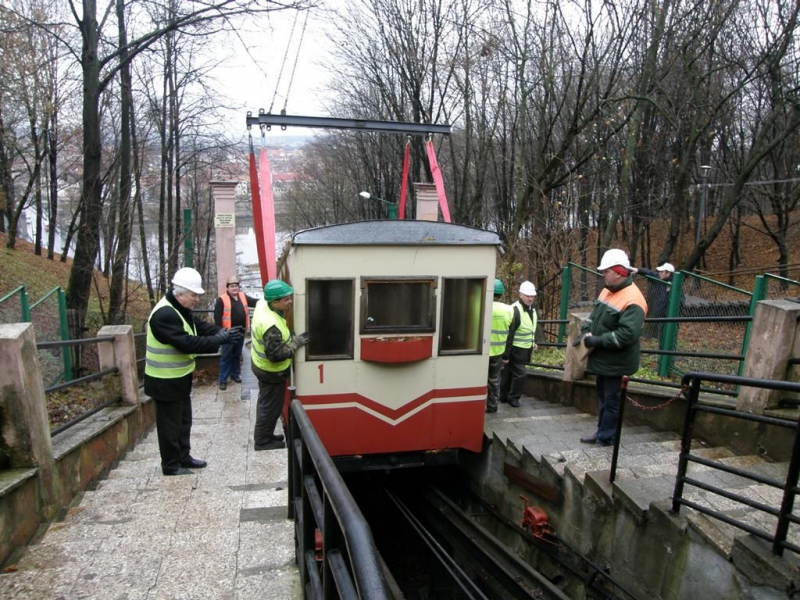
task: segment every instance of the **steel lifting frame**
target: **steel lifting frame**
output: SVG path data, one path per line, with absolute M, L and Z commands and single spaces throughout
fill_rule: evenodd
M 273 125 L 280 126 L 283 130 L 290 126 L 314 128 L 344 129 L 412 135 L 442 134 L 449 135 L 452 127 L 448 124 L 440 125 L 406 122 L 351 119 L 320 117 L 281 115 L 270 114 L 260 111 L 258 115 L 254 116 L 248 110 L 247 117 L 247 127 L 266 125 L 268 129 Z

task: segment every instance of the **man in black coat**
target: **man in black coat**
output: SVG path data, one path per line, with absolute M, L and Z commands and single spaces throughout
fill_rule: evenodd
M 657 267 L 655 271 L 643 268 L 637 268 L 633 267 L 629 270 L 634 274 L 644 275 L 659 280 L 658 282 L 654 281 L 649 282 L 649 287 L 646 297 L 646 301 L 649 308 L 648 314 L 650 318 L 664 318 L 667 314 L 670 292 L 675 269 L 671 263 L 667 262 Z M 653 337 L 653 333 L 657 332 L 657 336 L 661 345 L 664 329 L 664 323 L 658 323 L 654 328 L 652 324 L 644 329 L 650 334 L 646 337 Z
M 173 289 L 157 303 L 150 315 L 147 326 L 147 342 L 145 372 L 145 393 L 154 399 L 156 408 L 156 423 L 161 461 L 162 473 L 168 476 L 193 474 L 188 468 L 203 468 L 207 465 L 206 461 L 193 458 L 190 453 L 190 437 L 192 422 L 191 394 L 193 373 L 195 369 L 195 355 L 205 353 L 216 353 L 223 343 L 237 343 L 243 339 L 244 334 L 241 328 L 223 329 L 207 322 L 195 320 L 191 312 L 204 292 L 200 274 L 192 268 L 183 268 L 178 270 L 172 280 Z

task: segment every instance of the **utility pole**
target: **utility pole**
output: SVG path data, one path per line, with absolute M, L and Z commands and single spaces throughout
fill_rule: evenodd
M 698 247 L 702 234 L 702 224 L 705 218 L 705 214 L 708 197 L 708 192 L 709 186 L 708 179 L 709 173 L 712 167 L 709 165 L 701 165 L 700 167 L 702 178 L 702 184 L 701 195 L 699 204 L 698 217 L 696 223 L 696 238 L 695 243 Z

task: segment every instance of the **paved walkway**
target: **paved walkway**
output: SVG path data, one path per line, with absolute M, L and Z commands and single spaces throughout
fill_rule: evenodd
M 220 392 L 215 385 L 195 388 L 192 454 L 210 464 L 192 476 L 164 477 L 161 473 L 156 434 L 154 427 L 94 489 L 81 495 L 60 521 L 55 522 L 27 548 L 13 571 L 0 576 L 0 598 L 61 599 L 100 598 L 104 600 L 295 599 L 302 597 L 294 555 L 293 522 L 287 519 L 287 458 L 285 450 L 254 452 L 252 436 L 255 413 L 255 381 L 248 369 L 242 386 L 229 383 L 227 391 Z

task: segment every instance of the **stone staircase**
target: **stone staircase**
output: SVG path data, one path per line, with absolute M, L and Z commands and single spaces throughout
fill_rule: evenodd
M 595 558 L 621 551 L 613 547 L 618 540 L 608 541 L 625 528 L 646 530 L 649 522 L 673 520 L 678 535 L 694 540 L 717 553 L 720 563 L 732 563 L 737 540 L 754 537 L 743 530 L 682 505 L 677 517 L 670 512 L 678 466 L 680 437 L 672 432 L 658 432 L 646 426 L 623 426 L 615 482 L 608 482 L 613 448 L 581 444 L 579 438 L 594 432 L 596 417 L 573 408 L 525 397 L 520 409 L 501 404 L 497 413 L 486 415 L 485 432 L 493 444 L 495 469 L 500 461 L 520 467 L 533 478 L 559 490 L 559 502 L 540 501 L 550 515 L 554 529 L 572 537 L 570 542 Z M 775 508 L 781 505 L 782 490 L 690 461 L 687 475 L 706 484 L 716 486 Z M 683 498 L 758 528 L 771 535 L 775 533 L 776 517 L 697 487 L 685 485 Z M 763 456 L 738 456 L 726 447 L 707 447 L 698 441 L 693 444 L 692 454 L 779 480 L 785 479 L 788 463 L 771 462 Z M 773 587 L 793 588 L 799 562 L 792 552 L 786 550 L 784 558 L 772 557 L 769 543 L 756 540 L 763 548 L 764 560 L 773 562 L 771 569 L 780 572 Z M 488 493 L 511 507 L 520 493 L 517 488 L 503 492 L 495 489 Z M 800 546 L 800 527 L 790 525 L 789 541 Z M 718 584 L 722 595 L 710 595 L 705 598 L 726 597 L 732 589 Z M 601 520 L 597 515 L 605 515 L 605 534 L 595 523 Z M 764 571 L 763 562 L 752 571 Z M 648 592 L 654 597 L 671 597 L 656 593 Z M 606 556 L 609 565 L 615 560 Z M 531 501 L 538 500 L 533 492 Z M 650 543 L 660 545 L 660 539 Z

